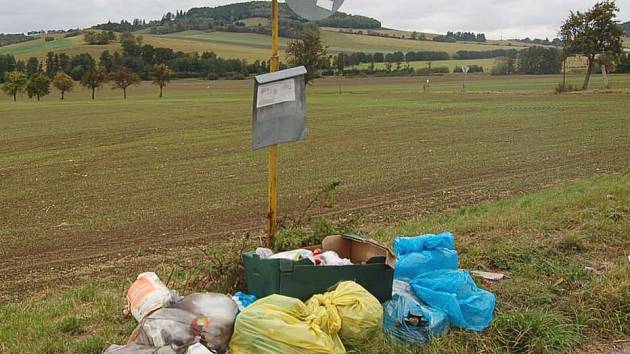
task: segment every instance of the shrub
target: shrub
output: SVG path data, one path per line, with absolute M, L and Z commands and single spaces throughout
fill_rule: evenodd
M 52 37 L 47 36 L 46 38 L 45 36 L 45 42 L 50 42 L 56 40 L 54 39 L 56 38 Z

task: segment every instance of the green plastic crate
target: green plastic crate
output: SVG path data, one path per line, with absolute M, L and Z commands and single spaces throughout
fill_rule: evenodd
M 380 253 L 387 252 L 387 255 L 377 256 L 368 254 L 369 257 L 364 264 L 359 264 L 344 266 L 317 266 L 307 259 L 296 261 L 284 259 L 262 259 L 254 252 L 247 252 L 242 255 L 245 269 L 245 276 L 249 293 L 261 298 L 273 294 L 278 294 L 305 300 L 309 299 L 312 295 L 326 292 L 329 288 L 341 281 L 351 280 L 361 285 L 381 302 L 391 299 L 394 274 L 391 252 L 382 246 L 376 245 L 373 241 L 358 239 L 354 236 L 332 236 L 344 238 L 346 243 L 350 242 L 356 246 L 356 241 L 363 244 L 353 248 L 361 249 L 364 254 L 366 247 L 381 247 Z M 350 258 L 351 250 L 346 253 L 342 250 L 338 252 L 342 258 Z M 325 240 L 323 245 L 327 245 Z

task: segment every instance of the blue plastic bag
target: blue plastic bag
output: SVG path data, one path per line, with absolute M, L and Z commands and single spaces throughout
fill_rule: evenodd
M 458 255 L 454 248 L 454 236 L 450 233 L 443 233 L 436 235 L 431 234 L 415 237 L 399 237 L 394 240 L 393 247 L 397 257 L 395 272 L 395 277 L 398 279 L 411 280 L 422 273 L 440 269 L 458 269 Z
M 441 248 L 444 249 L 454 249 L 455 242 L 453 234 L 449 232 L 438 234 L 426 234 L 421 236 L 411 237 L 398 237 L 394 239 L 393 246 L 396 256 L 399 257 L 410 253 L 414 253 L 429 250 L 433 250 Z
M 384 331 L 386 334 L 402 343 L 425 343 L 432 337 L 444 335 L 448 332 L 449 325 L 447 315 L 442 311 L 432 309 L 423 304 L 413 293 L 409 284 L 398 280 L 394 280 L 392 299 L 384 303 L 383 307 L 384 311 L 383 323 Z
M 495 295 L 485 290 L 478 288 L 468 272 L 453 270 L 437 270 L 424 273 L 413 279 L 410 285 L 417 296 L 433 309 L 438 309 L 447 313 L 450 323 L 458 327 L 470 329 L 480 332 L 489 326 L 491 322 L 496 302 Z

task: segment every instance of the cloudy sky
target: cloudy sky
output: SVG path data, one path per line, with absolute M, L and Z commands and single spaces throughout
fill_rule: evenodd
M 498 39 L 502 34 L 504 38 L 545 37 L 554 37 L 561 22 L 568 14 L 570 10 L 583 10 L 592 6 L 596 0 L 468 0 L 464 1 L 408 0 L 346 0 L 342 11 L 374 17 L 382 21 L 384 26 L 392 28 L 444 33 L 448 30 L 484 32 L 491 38 Z M 238 2 L 233 0 L 47 0 L 0 0 L 0 33 L 24 32 L 37 29 L 49 29 L 85 27 L 110 20 L 117 21 L 136 18 L 159 19 L 164 12 L 203 6 L 213 6 Z M 616 0 L 620 9 L 619 20 L 630 21 L 630 0 Z

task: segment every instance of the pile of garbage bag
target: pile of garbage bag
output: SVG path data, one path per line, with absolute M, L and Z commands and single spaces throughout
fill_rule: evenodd
M 395 273 L 398 286 L 394 286 L 394 298 L 385 304 L 385 331 L 396 338 L 423 342 L 427 340 L 427 334 L 440 335 L 445 333 L 444 328 L 449 325 L 481 332 L 490 325 L 497 299 L 491 292 L 478 288 L 473 279 L 468 272 L 458 269 L 458 254 L 454 247 L 455 239 L 451 233 L 431 234 L 415 237 L 399 237 L 394 240 L 393 246 L 397 259 Z M 407 284 L 401 286 L 400 281 Z
M 338 283 L 334 290 L 314 296 L 305 302 L 301 300 L 280 295 L 272 295 L 257 301 L 238 315 L 233 336 L 230 345 L 231 354 L 250 353 L 346 353 L 346 346 L 353 347 L 375 337 L 381 333 L 382 327 L 383 310 L 378 300 L 357 283 L 350 281 Z
M 232 333 L 235 319 L 238 312 L 238 306 L 234 299 L 226 295 L 214 293 L 196 293 L 181 297 L 175 292 L 168 289 L 159 279 L 155 273 L 144 273 L 139 275 L 128 291 L 126 313 L 133 315 L 139 324 L 130 341 L 126 346 L 111 345 L 104 353 L 112 353 L 177 353 L 196 354 L 207 353 L 222 353 L 227 350 Z
M 238 291 L 231 296 L 214 293 L 197 293 L 181 296 L 164 285 L 155 273 L 142 273 L 127 291 L 127 305 L 124 312 L 137 320 L 138 326 L 126 345 L 111 345 L 104 353 L 108 354 L 149 353 L 173 354 L 244 353 L 280 354 L 317 353 L 346 353 L 348 349 L 361 347 L 384 333 L 401 344 L 424 343 L 435 337 L 447 334 L 450 326 L 480 331 L 488 327 L 492 319 L 496 301 L 494 294 L 477 287 L 470 273 L 458 269 L 459 265 L 454 236 L 450 233 L 409 237 L 396 237 L 393 243 L 396 259 L 389 266 L 389 275 L 395 277 L 391 291 L 392 297 L 382 305 L 369 289 L 375 278 L 382 288 L 384 279 L 371 274 L 365 287 L 354 281 L 340 281 L 326 291 L 303 297 L 306 301 L 274 293 L 261 299 Z M 274 254 L 270 249 L 258 248 L 255 253 L 262 259 L 287 259 L 297 262 L 308 259 L 315 265 L 352 265 L 349 259 L 341 258 L 336 252 L 304 249 Z M 370 245 L 359 244 L 368 259 L 380 250 Z M 348 252 L 341 250 L 339 253 L 360 262 Z M 337 268 L 316 268 L 327 273 Z M 385 291 L 389 299 L 389 283 Z

